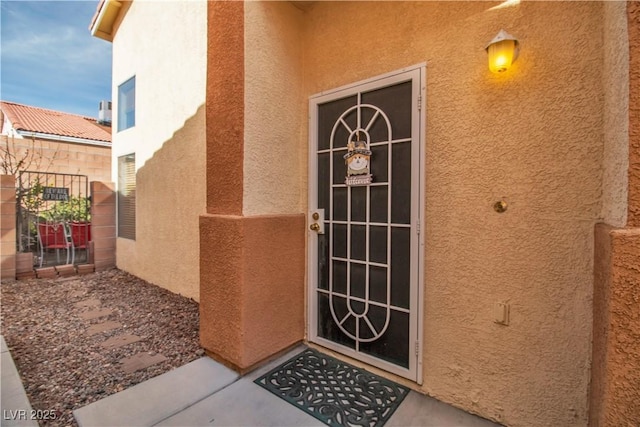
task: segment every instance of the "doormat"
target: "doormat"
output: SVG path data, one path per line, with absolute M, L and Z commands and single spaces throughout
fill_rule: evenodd
M 307 349 L 254 381 L 257 384 L 321 421 L 330 426 L 360 426 L 379 427 L 385 424 L 409 392 L 409 389 L 386 379 L 323 354 L 313 349 Z

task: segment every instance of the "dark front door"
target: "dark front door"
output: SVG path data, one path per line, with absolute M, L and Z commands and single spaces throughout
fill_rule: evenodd
M 313 98 L 311 104 L 310 207 L 310 301 L 309 320 L 310 340 L 314 342 L 394 373 L 417 381 L 420 348 L 419 325 L 420 264 L 421 172 L 421 125 L 420 114 L 422 69 L 415 69 L 378 78 Z

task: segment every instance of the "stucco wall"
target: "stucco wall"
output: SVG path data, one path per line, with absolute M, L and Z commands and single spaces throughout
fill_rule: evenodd
M 596 245 L 595 260 L 593 368 L 590 402 L 591 401 L 589 426 L 617 426 L 636 425 L 640 420 L 640 306 L 640 272 L 637 268 L 640 264 L 640 229 L 617 229 L 605 224 L 597 224 L 595 238 Z
M 629 53 L 628 81 L 629 85 L 629 165 L 625 172 L 629 177 L 627 228 L 616 229 L 604 224 L 596 226 L 596 262 L 594 300 L 594 321 L 593 366 L 590 426 L 605 426 L 637 425 L 640 421 L 640 303 L 640 214 L 640 5 L 636 2 L 627 2 Z
M 302 94 L 302 67 L 303 49 L 300 34 L 302 27 L 302 11 L 287 2 L 275 2 L 271 4 L 260 2 L 247 2 L 245 6 L 245 51 L 250 54 L 245 55 L 245 108 L 243 213 L 247 215 L 299 213 L 307 209 L 303 207 L 301 177 L 305 175 L 301 155 L 301 126 L 306 123 L 305 117 L 300 114 L 306 107 L 306 101 Z
M 317 2 L 304 11 L 300 35 L 303 41 L 303 102 L 315 93 L 422 62 L 427 61 L 426 140 L 426 233 L 424 321 L 423 391 L 473 412 L 512 425 L 586 425 L 587 400 L 591 355 L 593 225 L 603 213 L 603 206 L 605 78 L 603 74 L 604 11 L 602 2 L 524 2 L 510 7 L 492 8 L 500 3 L 443 2 Z M 497 76 L 489 73 L 484 45 L 503 27 L 521 40 L 522 53 L 509 72 Z M 256 11 L 284 23 L 292 12 L 279 3 L 249 7 L 247 15 L 255 25 Z M 511 324 L 505 327 L 492 322 L 492 305 L 500 300 L 511 302 Z M 307 106 L 301 110 L 300 170 L 305 176 L 307 148 Z M 621 204 L 615 196 L 607 202 L 608 215 L 620 217 Z M 493 212 L 492 204 L 503 197 L 510 204 L 506 214 Z M 296 20 L 280 31 L 283 38 L 295 36 Z M 246 58 L 259 54 L 252 44 L 246 43 Z M 608 19 L 618 21 L 620 9 L 609 10 Z M 275 97 L 270 101 L 286 109 L 288 104 Z M 269 139 L 255 139 L 267 152 Z M 612 122 L 608 139 L 619 137 Z M 256 75 L 263 72 L 247 66 Z M 610 104 L 609 115 L 617 109 Z
M 629 183 L 628 208 L 628 227 L 640 227 L 640 2 L 629 1 L 627 2 L 628 8 L 628 27 L 630 55 L 629 70 L 629 165 L 628 171 Z
M 119 25 L 113 43 L 113 91 L 114 109 L 113 176 L 117 178 L 117 157 L 131 153 L 136 154 L 136 241 L 118 240 L 117 266 L 155 284 L 197 300 L 199 296 L 199 239 L 198 216 L 205 211 L 205 116 L 204 112 L 206 68 L 206 2 L 154 2 L 134 1 L 128 9 L 125 18 Z M 134 127 L 121 131 L 117 129 L 118 85 L 136 75 L 136 115 Z
M 284 117 L 297 119 L 299 112 L 295 106 L 283 104 L 272 105 L 274 100 L 291 99 L 287 83 L 293 83 L 279 75 L 279 70 L 265 57 L 251 59 L 243 54 L 247 45 L 276 50 L 272 61 L 282 67 L 291 43 L 284 41 L 280 45 L 274 37 L 292 19 L 291 14 L 282 21 L 276 16 L 263 15 L 260 6 L 247 14 L 265 19 L 263 27 L 252 29 L 245 25 L 245 10 L 256 6 L 239 2 L 209 2 L 208 7 L 207 99 L 206 106 L 207 170 L 207 214 L 201 216 L 200 287 L 200 341 L 209 354 L 241 371 L 245 371 L 269 356 L 303 339 L 304 333 L 304 234 L 305 216 L 298 212 L 286 213 L 296 204 L 300 189 L 294 185 L 300 180 L 295 136 L 300 130 L 297 123 L 290 129 L 280 122 L 279 110 L 285 110 Z M 245 80 L 245 65 L 248 62 L 262 68 Z M 274 6 L 285 11 L 291 6 L 285 3 Z M 300 53 L 294 50 L 291 55 L 296 59 Z M 293 191 L 294 198 L 287 197 L 287 191 Z M 285 163 L 292 158 L 294 163 L 289 167 Z M 277 215 L 265 215 L 273 210 Z M 262 192 L 268 192 L 266 200 Z
M 627 33 L 626 3 L 621 1 L 603 2 L 604 20 L 603 47 L 604 54 L 603 63 L 604 112 L 603 190 L 602 203 L 602 218 L 605 223 L 618 227 L 626 226 L 627 216 L 627 210 L 629 151 L 629 128 L 628 124 L 629 86 L 629 41 Z
M 304 227 L 305 216 L 295 215 L 257 216 L 247 217 L 216 215 L 204 215 L 200 218 L 203 242 L 201 262 L 202 279 L 200 331 L 201 345 L 215 357 L 241 371 L 245 371 L 275 353 L 301 341 L 304 333 L 304 307 L 301 303 L 304 298 L 304 234 L 299 231 Z M 215 263 L 208 262 L 209 259 L 217 259 Z

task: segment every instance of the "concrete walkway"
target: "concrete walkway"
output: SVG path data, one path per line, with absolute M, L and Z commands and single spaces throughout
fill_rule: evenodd
M 269 364 L 243 377 L 209 358 L 204 357 L 181 367 L 74 411 L 74 415 L 80 427 L 97 426 L 317 426 L 324 426 L 321 422 L 254 383 L 255 379 L 302 351 L 305 347 L 301 346 Z M 495 427 L 499 425 L 412 391 L 388 421 L 386 426 Z
M 0 425 L 8 427 L 18 426 L 25 427 L 37 427 L 38 423 L 35 421 L 30 403 L 24 389 L 18 372 L 3 336 L 0 335 L 0 352 L 1 356 L 0 365 L 1 376 L 0 381 L 0 404 L 2 412 L 2 417 L 0 420 Z

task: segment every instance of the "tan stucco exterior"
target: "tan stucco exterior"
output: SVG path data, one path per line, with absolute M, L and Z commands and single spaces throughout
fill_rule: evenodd
M 590 426 L 609 426 L 636 425 L 640 420 L 640 267 L 640 179 L 640 4 L 628 1 L 627 6 L 629 57 L 628 77 L 622 79 L 628 81 L 629 95 L 628 128 L 628 167 L 622 170 L 628 178 L 627 200 L 628 205 L 626 226 L 607 222 L 595 225 L 593 349 L 592 376 L 590 395 Z
M 591 352 L 593 227 L 603 214 L 622 222 L 627 205 L 617 184 L 625 179 L 616 169 L 625 140 L 623 122 L 613 117 L 626 111 L 624 103 L 605 105 L 605 84 L 626 74 L 623 54 L 605 57 L 602 41 L 606 31 L 612 44 L 625 20 L 624 7 L 609 7 L 605 13 L 603 3 L 521 3 L 511 7 L 491 8 L 499 3 L 388 2 L 384 3 L 318 2 L 303 11 L 291 4 L 250 2 L 245 5 L 245 36 L 260 43 L 245 42 L 245 90 L 259 82 L 264 69 L 272 75 L 287 75 L 287 66 L 278 71 L 268 62 L 286 40 L 294 65 L 298 60 L 295 52 L 303 51 L 302 79 L 289 77 L 291 93 L 302 83 L 303 103 L 313 94 L 418 63 L 427 61 L 426 142 L 426 218 L 427 222 L 424 295 L 423 392 L 508 425 L 583 425 L 587 423 Z M 483 47 L 502 27 L 519 37 L 523 52 L 511 70 L 502 76 L 489 73 Z M 262 174 L 291 174 L 270 182 L 271 194 L 277 196 L 278 188 L 289 187 L 289 195 L 306 192 L 302 179 L 298 189 L 291 186 L 296 171 L 287 152 L 286 161 L 267 161 L 260 165 Z M 292 103 L 284 101 L 276 83 L 274 90 L 262 94 L 262 101 L 244 99 L 245 103 L 265 115 L 275 104 L 286 114 Z M 245 209 L 267 210 L 284 201 L 260 200 L 261 187 L 247 184 L 250 174 L 245 173 Z M 245 138 L 245 167 L 251 167 L 251 153 L 274 153 L 274 139 Z M 298 153 L 300 172 L 307 169 L 307 108 L 302 108 L 298 122 L 302 124 Z M 505 327 L 493 323 L 492 306 L 500 300 L 511 303 L 511 324 Z M 510 204 L 503 216 L 491 210 L 494 202 L 503 198 Z M 612 75 L 605 77 L 602 64 L 611 59 L 621 66 L 611 66 Z M 603 175 L 607 172 L 612 192 L 603 197 Z M 608 90 L 608 97 L 625 91 L 623 82 Z M 285 137 L 277 147 L 294 147 Z M 252 115 L 245 120 L 245 136 L 251 126 Z M 256 114 L 259 125 L 266 120 Z M 274 52 L 263 53 L 271 45 Z
M 244 192 L 243 213 L 247 215 L 300 213 L 306 211 L 306 179 L 306 158 L 304 130 L 307 124 L 307 118 L 303 113 L 307 108 L 307 100 L 303 93 L 303 46 L 301 42 L 302 12 L 287 2 L 275 2 L 264 9 L 260 3 L 246 3 L 245 8 L 245 33 L 244 50 L 249 53 L 245 58 L 245 76 Z
M 628 26 L 630 55 L 629 62 L 629 86 L 630 90 L 629 99 L 629 162 L 628 177 L 629 181 L 628 204 L 628 226 L 637 228 L 640 227 L 640 3 L 632 1 L 628 3 Z
M 208 245 L 203 245 L 201 258 L 202 280 L 200 307 L 200 341 L 210 355 L 240 371 L 245 372 L 273 355 L 275 351 L 287 348 L 302 340 L 304 333 L 304 305 L 300 303 L 304 297 L 304 265 L 303 261 L 304 245 L 304 235 L 298 231 L 304 228 L 304 215 L 253 216 L 249 217 L 214 215 L 203 215 L 201 219 L 201 235 Z M 219 260 L 211 264 L 210 259 Z
M 132 153 L 136 154 L 136 240 L 117 239 L 117 266 L 153 283 L 197 300 L 199 296 L 199 240 L 198 215 L 205 210 L 205 115 L 204 111 L 206 70 L 206 2 L 151 2 L 137 1 L 127 4 L 126 19 L 121 18 L 113 42 L 113 98 L 114 102 L 113 175 L 117 182 L 117 157 Z M 117 128 L 118 86 L 133 76 L 136 76 L 136 119 L 134 127 L 121 131 Z
M 604 130 L 602 220 L 610 225 L 621 227 L 626 224 L 627 216 L 628 177 L 629 161 L 629 123 L 628 116 L 629 94 L 629 41 L 627 34 L 626 3 L 620 1 L 603 3 L 604 15 L 604 30 L 603 45 L 604 49 L 603 68 L 604 108 Z
M 305 337 L 306 238 L 309 128 L 308 99 L 315 94 L 420 63 L 426 63 L 425 142 L 425 230 L 422 383 L 412 387 L 446 402 L 510 426 L 549 425 L 623 425 L 637 415 L 638 388 L 623 385 L 636 382 L 640 356 L 633 342 L 640 327 L 627 319 L 637 319 L 637 263 L 639 211 L 638 71 L 638 3 L 598 2 L 316 2 L 187 2 L 149 3 L 136 0 L 128 9 L 114 40 L 114 100 L 118 84 L 136 74 L 138 97 L 136 126 L 114 136 L 114 157 L 135 151 L 138 170 L 137 241 L 118 239 L 118 266 L 164 287 L 197 298 L 200 288 L 201 342 L 209 354 L 243 372 Z M 512 69 L 503 74 L 490 74 L 484 46 L 502 27 L 519 38 L 522 50 Z M 510 303 L 510 325 L 494 324 L 494 303 Z M 491 208 L 498 199 L 508 202 L 508 210 L 500 215 Z M 180 58 L 181 64 L 156 72 L 169 58 Z
M 277 84 L 269 85 L 269 68 L 254 79 L 245 80 L 246 63 L 244 53 L 248 37 L 244 27 L 245 5 L 240 2 L 210 2 L 208 8 L 209 25 L 207 83 L 207 215 L 200 216 L 201 238 L 200 265 L 201 276 L 200 323 L 200 341 L 210 355 L 242 372 L 250 369 L 273 354 L 302 340 L 304 336 L 304 214 L 286 212 L 290 199 L 282 203 L 277 200 L 291 188 L 278 180 L 284 177 L 292 181 L 295 193 L 298 176 L 293 175 L 272 152 L 283 153 L 282 147 L 287 147 L 297 155 L 295 134 L 300 129 L 289 130 L 272 115 L 279 110 L 275 107 L 253 113 L 258 106 L 249 98 L 256 97 L 256 102 L 266 99 L 263 93 L 271 87 L 283 97 L 287 81 L 276 78 Z M 270 192 L 271 204 L 257 192 L 247 189 L 246 181 L 251 179 L 256 187 L 264 175 L 270 176 L 271 188 L 259 186 L 258 190 Z M 250 153 L 250 147 L 257 149 L 258 153 Z M 281 60 L 286 51 L 279 51 Z M 253 209 L 246 209 L 246 204 L 253 205 Z

